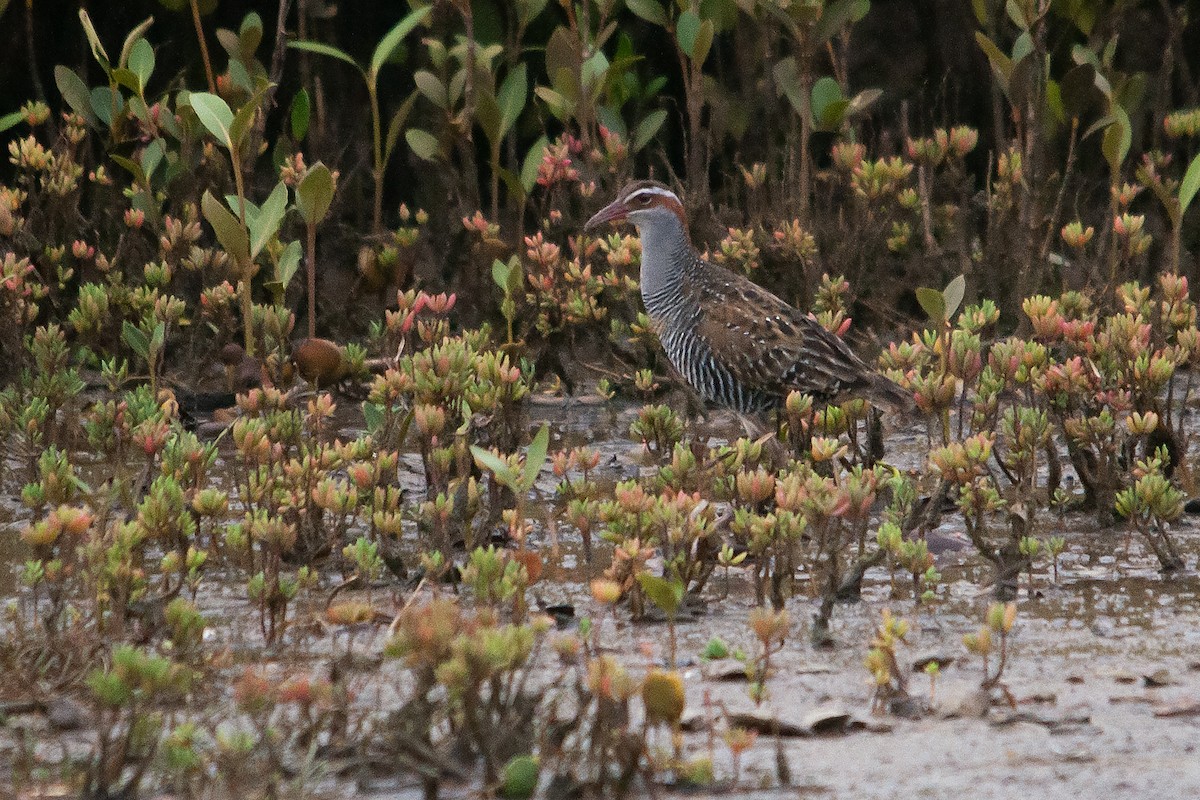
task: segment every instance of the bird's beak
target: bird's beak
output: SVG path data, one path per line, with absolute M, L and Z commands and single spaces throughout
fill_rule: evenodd
M 598 212 L 588 220 L 584 227 L 584 231 L 590 231 L 605 223 L 622 220 L 626 218 L 627 214 L 627 210 L 623 202 L 619 200 L 615 200 Z

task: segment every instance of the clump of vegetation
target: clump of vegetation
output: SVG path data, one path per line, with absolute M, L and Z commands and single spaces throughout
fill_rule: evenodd
M 20 504 L 3 515 L 20 550 L 16 592 L 4 611 L 0 663 L 21 701 L 70 696 L 89 706 L 90 752 L 53 774 L 89 797 L 304 793 L 319 775 L 415 775 L 431 798 L 448 782 L 508 797 L 651 793 L 655 783 L 737 782 L 756 731 L 725 725 L 733 775 L 715 769 L 716 715 L 709 709 L 707 753 L 697 758 L 683 728 L 692 687 L 676 651 L 708 608 L 746 598 L 754 649 L 741 657 L 755 704 L 767 698 L 793 620 L 808 618 L 814 643 L 835 644 L 835 609 L 890 573 L 891 598 L 933 615 L 947 601 L 933 537 L 943 519 L 964 530 L 998 599 L 1037 594 L 1035 573 L 1049 557 L 1054 581 L 1069 591 L 1068 537 L 1043 526 L 1048 508 L 1130 531 L 1118 563 L 1184 570 L 1190 555 L 1174 529 L 1193 484 L 1188 423 L 1200 337 L 1192 296 L 1200 174 L 1194 21 L 1184 7 L 981 1 L 938 34 L 991 68 L 990 79 L 873 73 L 882 11 L 864 0 L 410 4 L 412 9 L 280 3 L 275 21 L 250 11 L 232 28 L 213 28 L 215 2 L 162 2 L 183 17 L 125 25 L 129 15 L 80 15 L 69 27 L 45 4 L 0 4 L 7 42 L 26 56 L 0 92 L 6 159 L 0 177 L 0 486 Z M 696 424 L 699 408 L 672 370 L 638 297 L 641 242 L 624 231 L 597 238 L 581 232 L 590 211 L 630 178 L 650 173 L 683 186 L 692 236 L 713 258 L 811 311 L 822 327 L 859 345 L 865 330 L 886 340 L 877 364 L 914 396 L 927 457 L 897 469 L 875 413 L 862 401 L 791 395 L 755 439 Z M 618 410 L 631 402 L 633 455 L 538 417 L 537 395 L 594 391 Z M 866 659 L 878 711 L 895 706 L 910 690 L 897 655 L 909 624 L 885 610 Z M 963 644 L 983 661 L 982 688 L 1014 701 L 1004 679 L 1017 606 L 996 604 Z M 602 615 L 569 624 L 580 598 L 559 597 L 575 584 L 589 586 Z M 643 665 L 618 637 L 664 628 Z M 14 779 L 22 792 L 48 775 L 28 757 Z M 1154 53 L 1115 31 L 1151 28 Z

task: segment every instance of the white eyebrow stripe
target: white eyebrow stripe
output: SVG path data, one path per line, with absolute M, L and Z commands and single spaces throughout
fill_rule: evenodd
M 668 197 L 679 202 L 678 198 L 672 191 L 658 187 L 642 187 L 631 193 L 627 199 L 631 199 L 644 194 Z

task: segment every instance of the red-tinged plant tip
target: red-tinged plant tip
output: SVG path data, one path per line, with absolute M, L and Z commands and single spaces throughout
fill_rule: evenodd
M 1081 221 L 1076 220 L 1063 226 L 1060 232 L 1061 237 L 1067 245 L 1077 250 L 1082 250 L 1093 239 L 1095 232 L 1094 227 L 1088 226 L 1084 227 Z
M 866 156 L 866 146 L 857 142 L 837 142 L 832 149 L 832 161 L 838 169 L 844 172 L 851 173 L 862 165 Z
M 619 601 L 622 595 L 622 588 L 620 584 L 614 581 L 605 579 L 594 579 L 590 585 L 591 590 L 594 600 L 599 603 L 605 605 L 612 605 Z
M 1127 183 L 1123 183 L 1120 187 L 1114 186 L 1110 189 L 1113 199 L 1121 209 L 1127 209 L 1140 193 L 1144 187 Z
M 126 210 L 124 214 L 124 222 L 126 226 L 132 229 L 139 229 L 145 224 L 145 212 L 140 209 L 131 209 Z
M 956 126 L 949 131 L 949 147 L 957 157 L 962 158 L 974 150 L 978 142 L 978 131 L 968 126 Z
M 234 700 L 239 709 L 246 713 L 255 714 L 265 711 L 276 703 L 275 686 L 260 670 L 248 668 L 238 680 L 233 684 L 233 692 Z
M 326 620 L 332 624 L 346 626 L 362 624 L 372 621 L 375 616 L 375 610 L 369 603 L 358 601 L 344 601 L 335 604 L 326 609 Z
M 31 524 L 22 529 L 20 537 L 23 542 L 32 547 L 47 547 L 55 543 L 62 532 L 61 525 L 57 524 L 57 520 L 49 518 Z

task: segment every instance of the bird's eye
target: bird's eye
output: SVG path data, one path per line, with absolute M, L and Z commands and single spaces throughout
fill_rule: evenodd
M 652 197 L 647 194 L 636 196 L 635 201 L 642 206 L 649 206 L 652 201 Z

